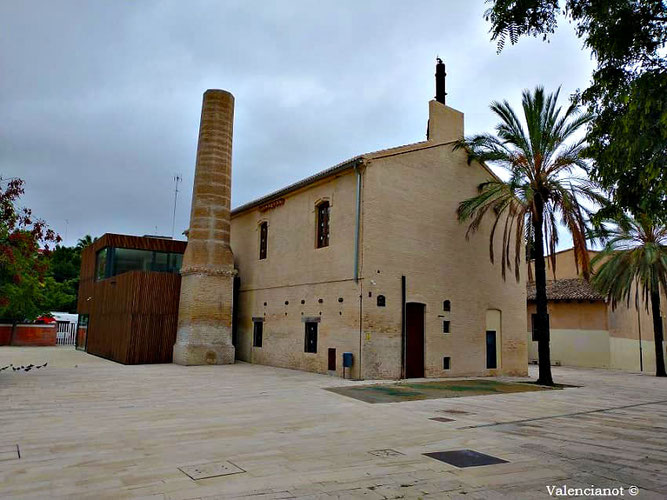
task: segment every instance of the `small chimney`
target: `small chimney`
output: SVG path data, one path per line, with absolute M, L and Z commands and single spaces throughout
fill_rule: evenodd
M 437 56 L 436 71 L 435 75 L 436 85 L 436 93 L 435 100 L 445 105 L 446 104 L 445 99 L 446 94 L 445 87 L 445 82 L 446 76 L 445 65 L 441 59 Z

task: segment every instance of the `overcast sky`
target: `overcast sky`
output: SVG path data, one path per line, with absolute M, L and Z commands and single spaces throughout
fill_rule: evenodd
M 0 174 L 3 178 L 18 176 L 27 181 L 23 202 L 73 244 L 84 234 L 98 236 L 106 232 L 171 235 L 175 173 L 182 174 L 176 219 L 177 236 L 188 226 L 189 212 L 202 93 L 208 88 L 227 89 L 235 95 L 232 207 L 239 205 L 361 153 L 424 140 L 429 100 L 434 96 L 434 60 L 437 54 L 447 63 L 447 104 L 465 113 L 466 134 L 490 131 L 496 121 L 487 107 L 492 100 L 507 99 L 518 105 L 522 89 L 541 84 L 550 90 L 562 85 L 563 104 L 573 90 L 588 86 L 593 61 L 565 21 L 549 44 L 528 38 L 496 55 L 496 45 L 489 39 L 484 0 L 222 1 L 52 1 L 6 0 L 0 3 Z

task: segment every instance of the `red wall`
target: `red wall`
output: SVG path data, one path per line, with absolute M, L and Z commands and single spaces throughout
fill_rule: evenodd
M 43 325 L 19 324 L 17 328 L 13 341 L 11 345 L 18 346 L 56 346 L 56 324 Z M 12 325 L 0 324 L 0 345 L 10 345 Z
M 5 345 L 9 345 L 11 337 L 11 331 L 12 327 L 11 325 L 1 324 L 0 327 L 0 346 Z

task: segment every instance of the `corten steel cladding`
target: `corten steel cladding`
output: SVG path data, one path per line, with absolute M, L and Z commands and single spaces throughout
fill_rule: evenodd
M 177 337 L 173 355 L 174 363 L 185 365 L 225 364 L 234 363 L 235 354 L 232 337 L 233 280 L 235 273 L 230 243 L 230 198 L 234 97 L 228 92 L 221 90 L 208 90 L 204 93 L 199 136 L 188 241 L 183 261 Z

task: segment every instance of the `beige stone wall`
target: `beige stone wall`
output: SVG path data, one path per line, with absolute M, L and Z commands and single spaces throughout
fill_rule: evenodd
M 551 365 L 573 366 L 597 368 L 613 368 L 611 361 L 609 332 L 605 330 L 558 329 L 554 328 L 550 330 Z M 527 337 L 529 344 L 528 356 L 529 362 L 534 363 L 538 361 L 538 343 L 532 341 L 532 336 L 529 330 Z
M 326 373 L 328 348 L 336 348 L 336 374 L 342 375 L 342 352 L 353 352 L 355 361 L 351 376 L 359 377 L 359 298 L 361 285 L 354 282 L 354 249 L 356 174 L 351 170 L 336 177 L 332 177 L 284 197 L 286 203 L 263 213 L 257 208 L 233 216 L 231 242 L 240 276 L 239 311 L 237 358 L 245 361 Z M 323 200 L 330 202 L 330 245 L 323 248 L 316 248 L 316 206 Z M 320 317 L 317 354 L 304 353 L 305 325 L 301 319 L 306 317 Z M 262 348 L 252 347 L 253 317 L 265 317 Z M 259 226 L 264 221 L 268 222 L 267 258 L 259 260 Z
M 551 363 L 567 366 L 575 366 L 640 371 L 639 351 L 640 323 L 641 327 L 643 370 L 650 373 L 655 371 L 655 354 L 652 318 L 643 308 L 637 311 L 634 306 L 619 305 L 614 311 L 605 302 L 549 302 L 551 337 Z M 528 355 L 529 363 L 538 361 L 537 343 L 531 340 L 531 316 L 535 311 L 535 304 L 527 304 Z
M 608 330 L 607 313 L 607 304 L 601 301 L 553 301 L 548 304 L 550 327 L 554 329 L 565 330 Z M 530 332 L 532 327 L 531 317 L 536 311 L 536 307 L 534 303 L 529 303 L 527 307 L 527 328 Z
M 523 375 L 527 374 L 525 327 L 525 276 L 517 283 L 512 274 L 503 282 L 499 265 L 490 264 L 488 252 L 488 226 L 466 241 L 466 227 L 457 221 L 456 209 L 460 201 L 475 194 L 477 185 L 492 175 L 480 165 L 468 166 L 464 152 L 452 153 L 452 145 L 431 141 L 366 155 L 363 176 L 361 219 L 360 280 L 354 283 L 354 255 L 356 175 L 353 169 L 285 196 L 285 204 L 262 213 L 255 207 L 232 216 L 231 244 L 241 279 L 237 355 L 242 360 L 327 373 L 327 348 L 336 348 L 338 376 L 341 372 L 341 356 L 344 351 L 354 352 L 355 360 L 351 376 L 372 379 L 401 377 L 401 275 L 407 278 L 407 301 L 425 303 L 425 373 L 428 377 L 508 374 Z M 456 137 L 463 129 L 462 114 L 450 108 L 440 109 L 431 102 L 431 137 Z M 331 204 L 331 228 L 330 247 L 316 249 L 316 204 L 326 198 Z M 485 334 L 488 317 L 498 318 L 499 369 L 486 370 Z M 304 353 L 305 328 L 301 318 L 310 316 L 320 317 L 317 355 Z M 252 317 L 265 317 L 263 347 L 252 347 Z M 259 260 L 259 224 L 268 221 L 268 259 Z M 443 356 L 451 356 L 451 370 L 443 370 Z M 451 320 L 451 334 L 443 333 L 443 320 Z M 452 312 L 443 312 L 443 300 L 451 300 Z M 386 296 L 386 307 L 377 307 L 377 296 Z
M 554 253 L 556 262 L 556 279 L 571 279 L 581 277 L 581 265 L 577 266 L 575 262 L 573 248 Z M 546 262 L 547 280 L 553 280 L 554 276 L 551 259 L 547 257 Z M 589 258 L 592 260 L 598 252 L 597 251 L 589 250 Z M 533 266 L 533 262 L 531 260 L 530 266 Z M 534 267 L 533 268 L 533 279 L 534 277 Z
M 525 275 L 518 284 L 512 274 L 504 282 L 499 265 L 490 264 L 488 249 L 488 226 L 466 241 L 466 226 L 457 222 L 456 209 L 459 202 L 475 194 L 477 185 L 491 175 L 480 165 L 468 166 L 464 152 L 452 152 L 452 144 L 445 144 L 406 154 L 394 154 L 390 151 L 383 157 L 374 159 L 365 171 L 363 260 L 364 304 L 365 358 L 365 373 L 369 376 L 398 376 L 401 363 L 387 362 L 385 353 L 395 352 L 401 341 L 401 274 L 406 276 L 408 302 L 425 303 L 425 373 L 430 377 L 507 374 L 525 375 L 528 368 L 524 328 L 525 300 Z M 500 366 L 498 370 L 486 370 L 485 335 L 488 309 L 501 310 L 502 325 Z M 376 307 L 377 294 L 386 295 L 386 308 Z M 443 370 L 443 356 L 451 356 L 451 370 Z M 443 312 L 443 300 L 451 300 L 451 313 Z M 451 321 L 451 333 L 443 333 L 443 320 Z

